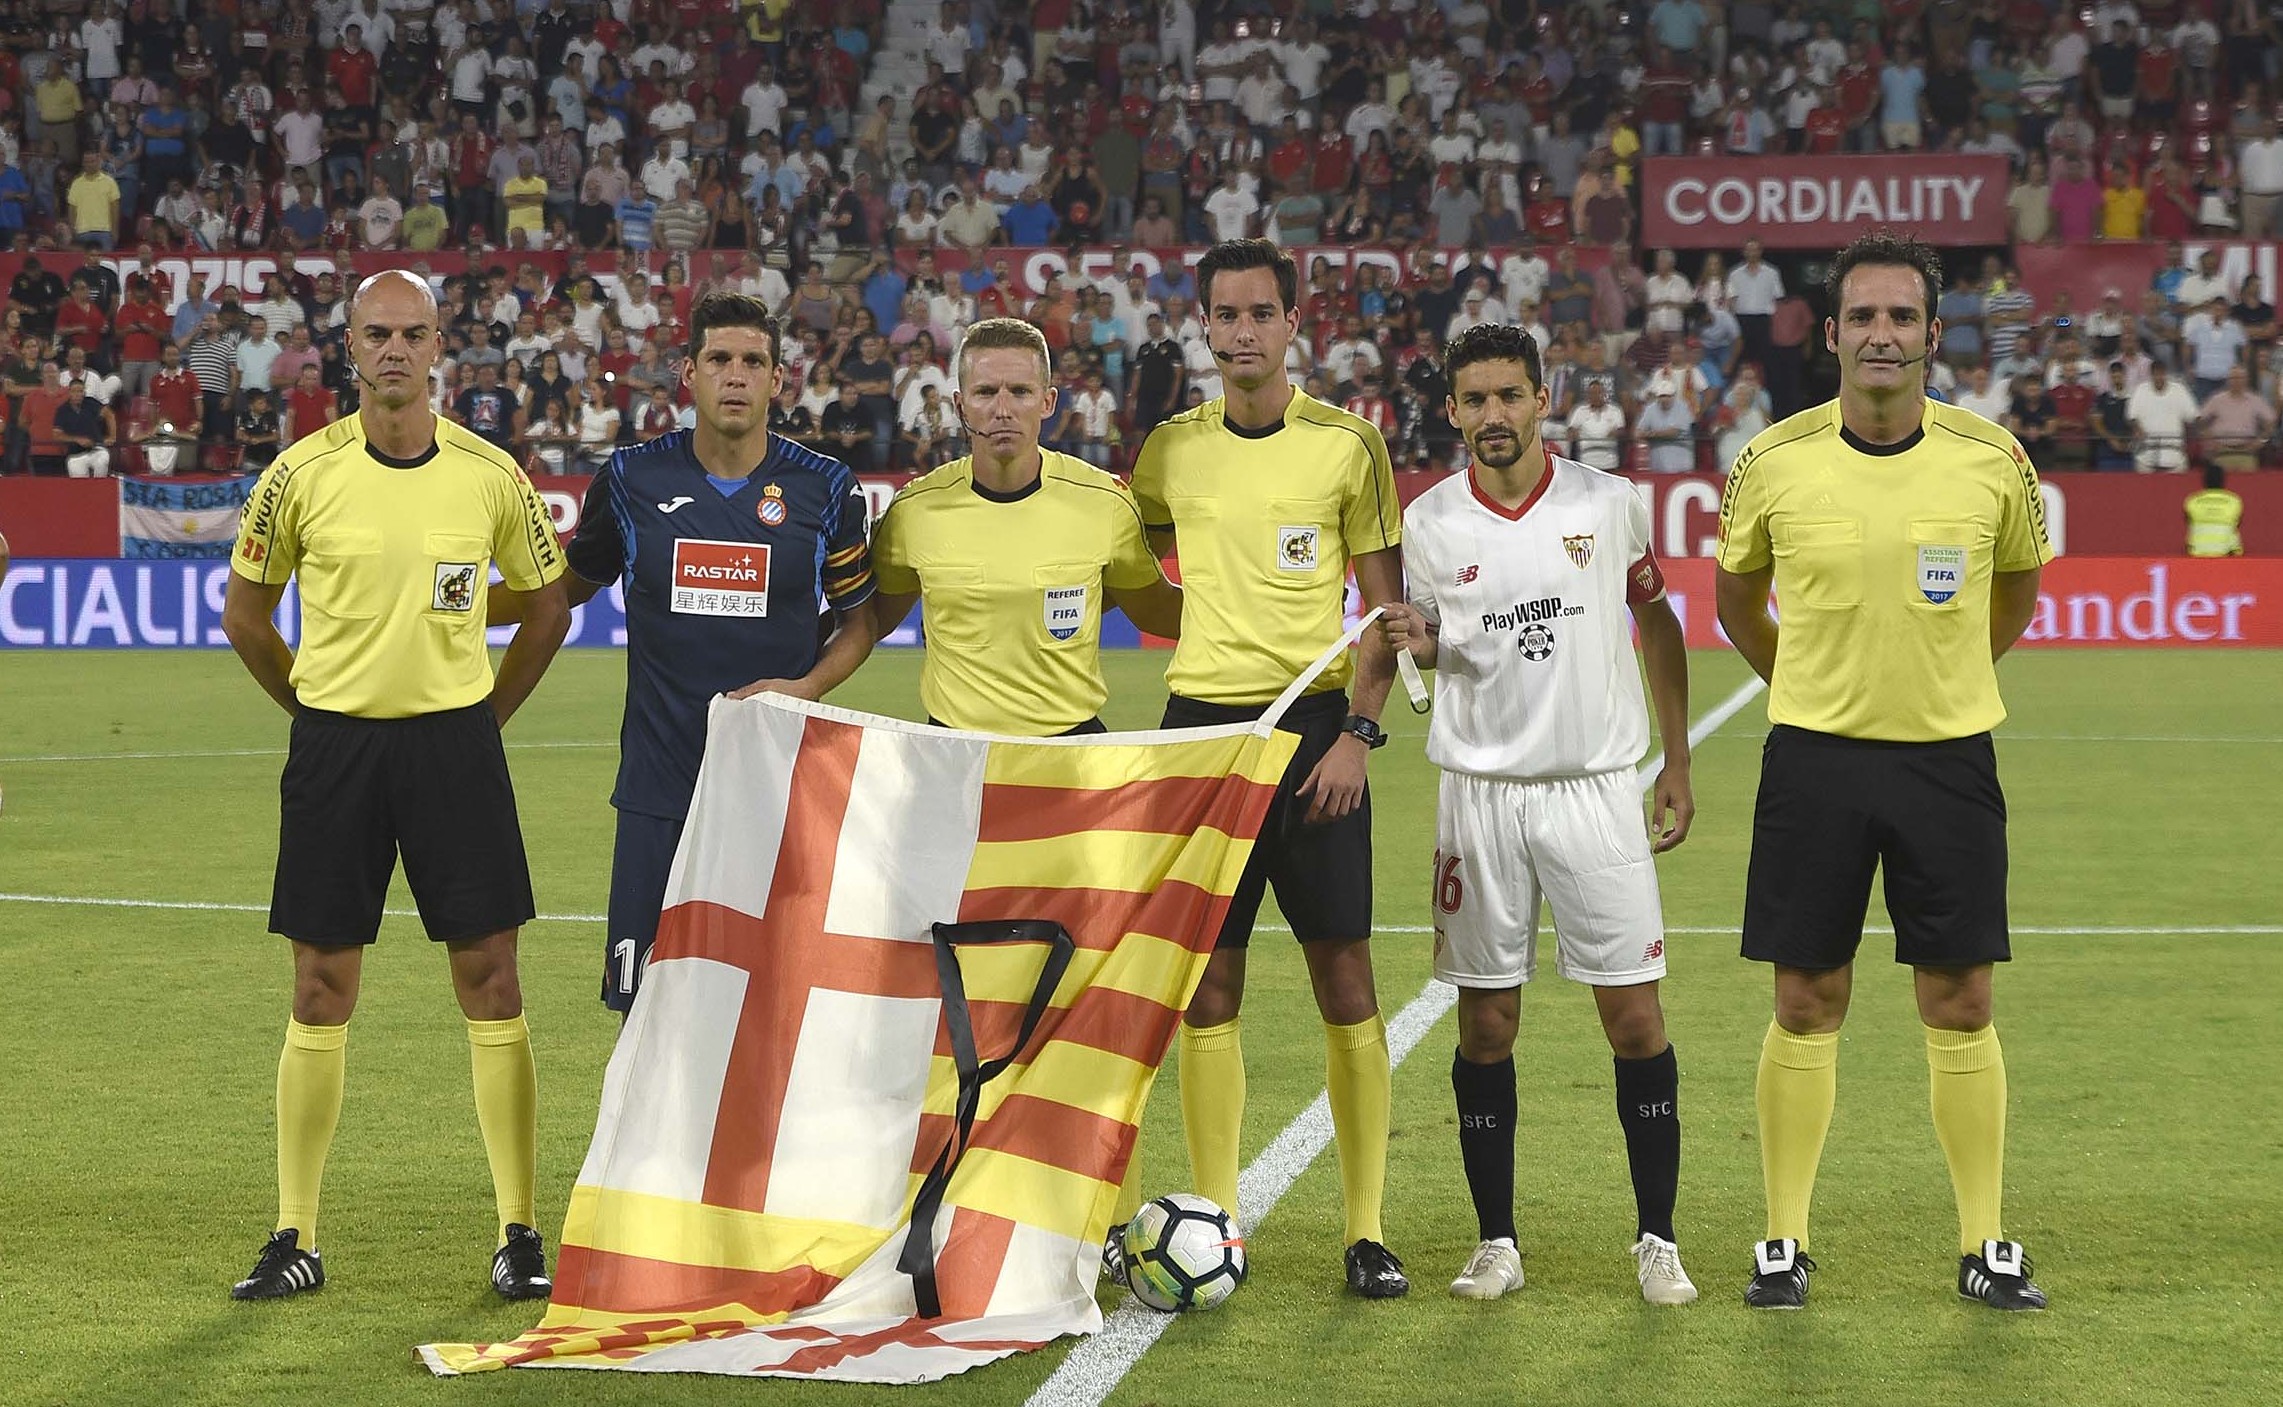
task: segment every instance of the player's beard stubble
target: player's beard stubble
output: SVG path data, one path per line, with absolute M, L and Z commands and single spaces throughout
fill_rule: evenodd
M 1503 471 L 1519 463 L 1539 441 L 1539 420 L 1533 409 L 1525 412 L 1519 425 L 1502 424 L 1478 426 L 1467 442 L 1469 453 L 1486 468 Z

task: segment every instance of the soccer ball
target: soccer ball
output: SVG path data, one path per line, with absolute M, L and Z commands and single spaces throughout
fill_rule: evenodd
M 1171 1193 L 1146 1202 L 1128 1223 L 1123 1236 L 1125 1275 L 1129 1288 L 1145 1306 L 1164 1312 L 1211 1308 L 1225 1300 L 1243 1280 L 1248 1270 L 1244 1242 L 1232 1214 L 1208 1199 L 1191 1193 Z

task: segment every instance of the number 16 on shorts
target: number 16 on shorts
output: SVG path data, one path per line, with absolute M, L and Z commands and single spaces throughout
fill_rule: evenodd
M 1433 957 L 1437 970 L 1441 967 L 1447 942 L 1444 918 L 1460 913 L 1464 901 L 1464 882 L 1461 877 L 1462 859 L 1456 854 L 1446 854 L 1439 848 L 1433 855 L 1431 880 L 1434 942 Z

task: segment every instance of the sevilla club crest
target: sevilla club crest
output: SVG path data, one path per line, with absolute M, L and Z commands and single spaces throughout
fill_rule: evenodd
M 1582 570 L 1589 565 L 1593 553 L 1594 543 L 1594 534 L 1588 534 L 1577 536 L 1563 536 L 1562 541 L 1565 552 L 1576 567 Z

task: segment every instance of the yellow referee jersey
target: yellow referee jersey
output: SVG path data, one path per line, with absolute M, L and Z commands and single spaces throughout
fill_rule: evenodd
M 1401 545 L 1401 515 L 1389 455 L 1376 426 L 1296 390 L 1280 424 L 1251 432 L 1227 424 L 1224 399 L 1211 400 L 1155 427 L 1142 446 L 1133 479 L 1133 491 L 1149 527 L 1176 530 L 1184 596 L 1182 634 L 1166 677 L 1174 694 L 1226 706 L 1270 703 L 1343 630 L 1347 568 L 1352 557 Z M 1317 692 L 1345 688 L 1353 661 L 1343 656 L 1317 680 Z
M 1933 741 L 1980 734 L 2004 719 L 1989 639 L 1992 573 L 2030 570 L 2052 559 L 2035 470 L 2011 433 L 1970 411 L 1929 399 L 1918 435 L 1893 447 L 1870 447 L 1843 432 L 1836 401 L 1799 413 L 1759 433 L 1739 456 L 1727 480 L 1720 518 L 1718 565 L 1733 574 L 1772 566 L 1780 630 L 1768 712 L 1771 721 L 1864 740 Z
M 238 575 L 268 586 L 298 578 L 302 627 L 290 680 L 303 706 L 371 718 L 407 717 L 469 706 L 488 697 L 493 679 L 485 638 L 484 605 L 493 561 L 514 590 L 534 590 L 561 575 L 564 557 L 546 509 L 520 468 L 508 455 L 457 424 L 439 418 L 436 446 L 417 462 L 386 460 L 370 448 L 359 415 L 342 419 L 289 447 L 262 475 L 245 510 L 231 565 Z
M 971 459 L 961 458 L 910 482 L 896 496 L 875 529 L 871 560 L 880 591 L 922 597 L 927 642 L 920 688 L 929 716 L 955 728 L 1029 736 L 1059 734 L 1096 716 L 1108 695 L 1099 664 L 1099 634 L 1106 592 L 1140 590 L 1163 579 L 1132 497 L 1115 477 L 1067 455 L 1043 450 L 1041 476 L 1031 488 L 1013 496 L 996 495 L 975 483 Z

